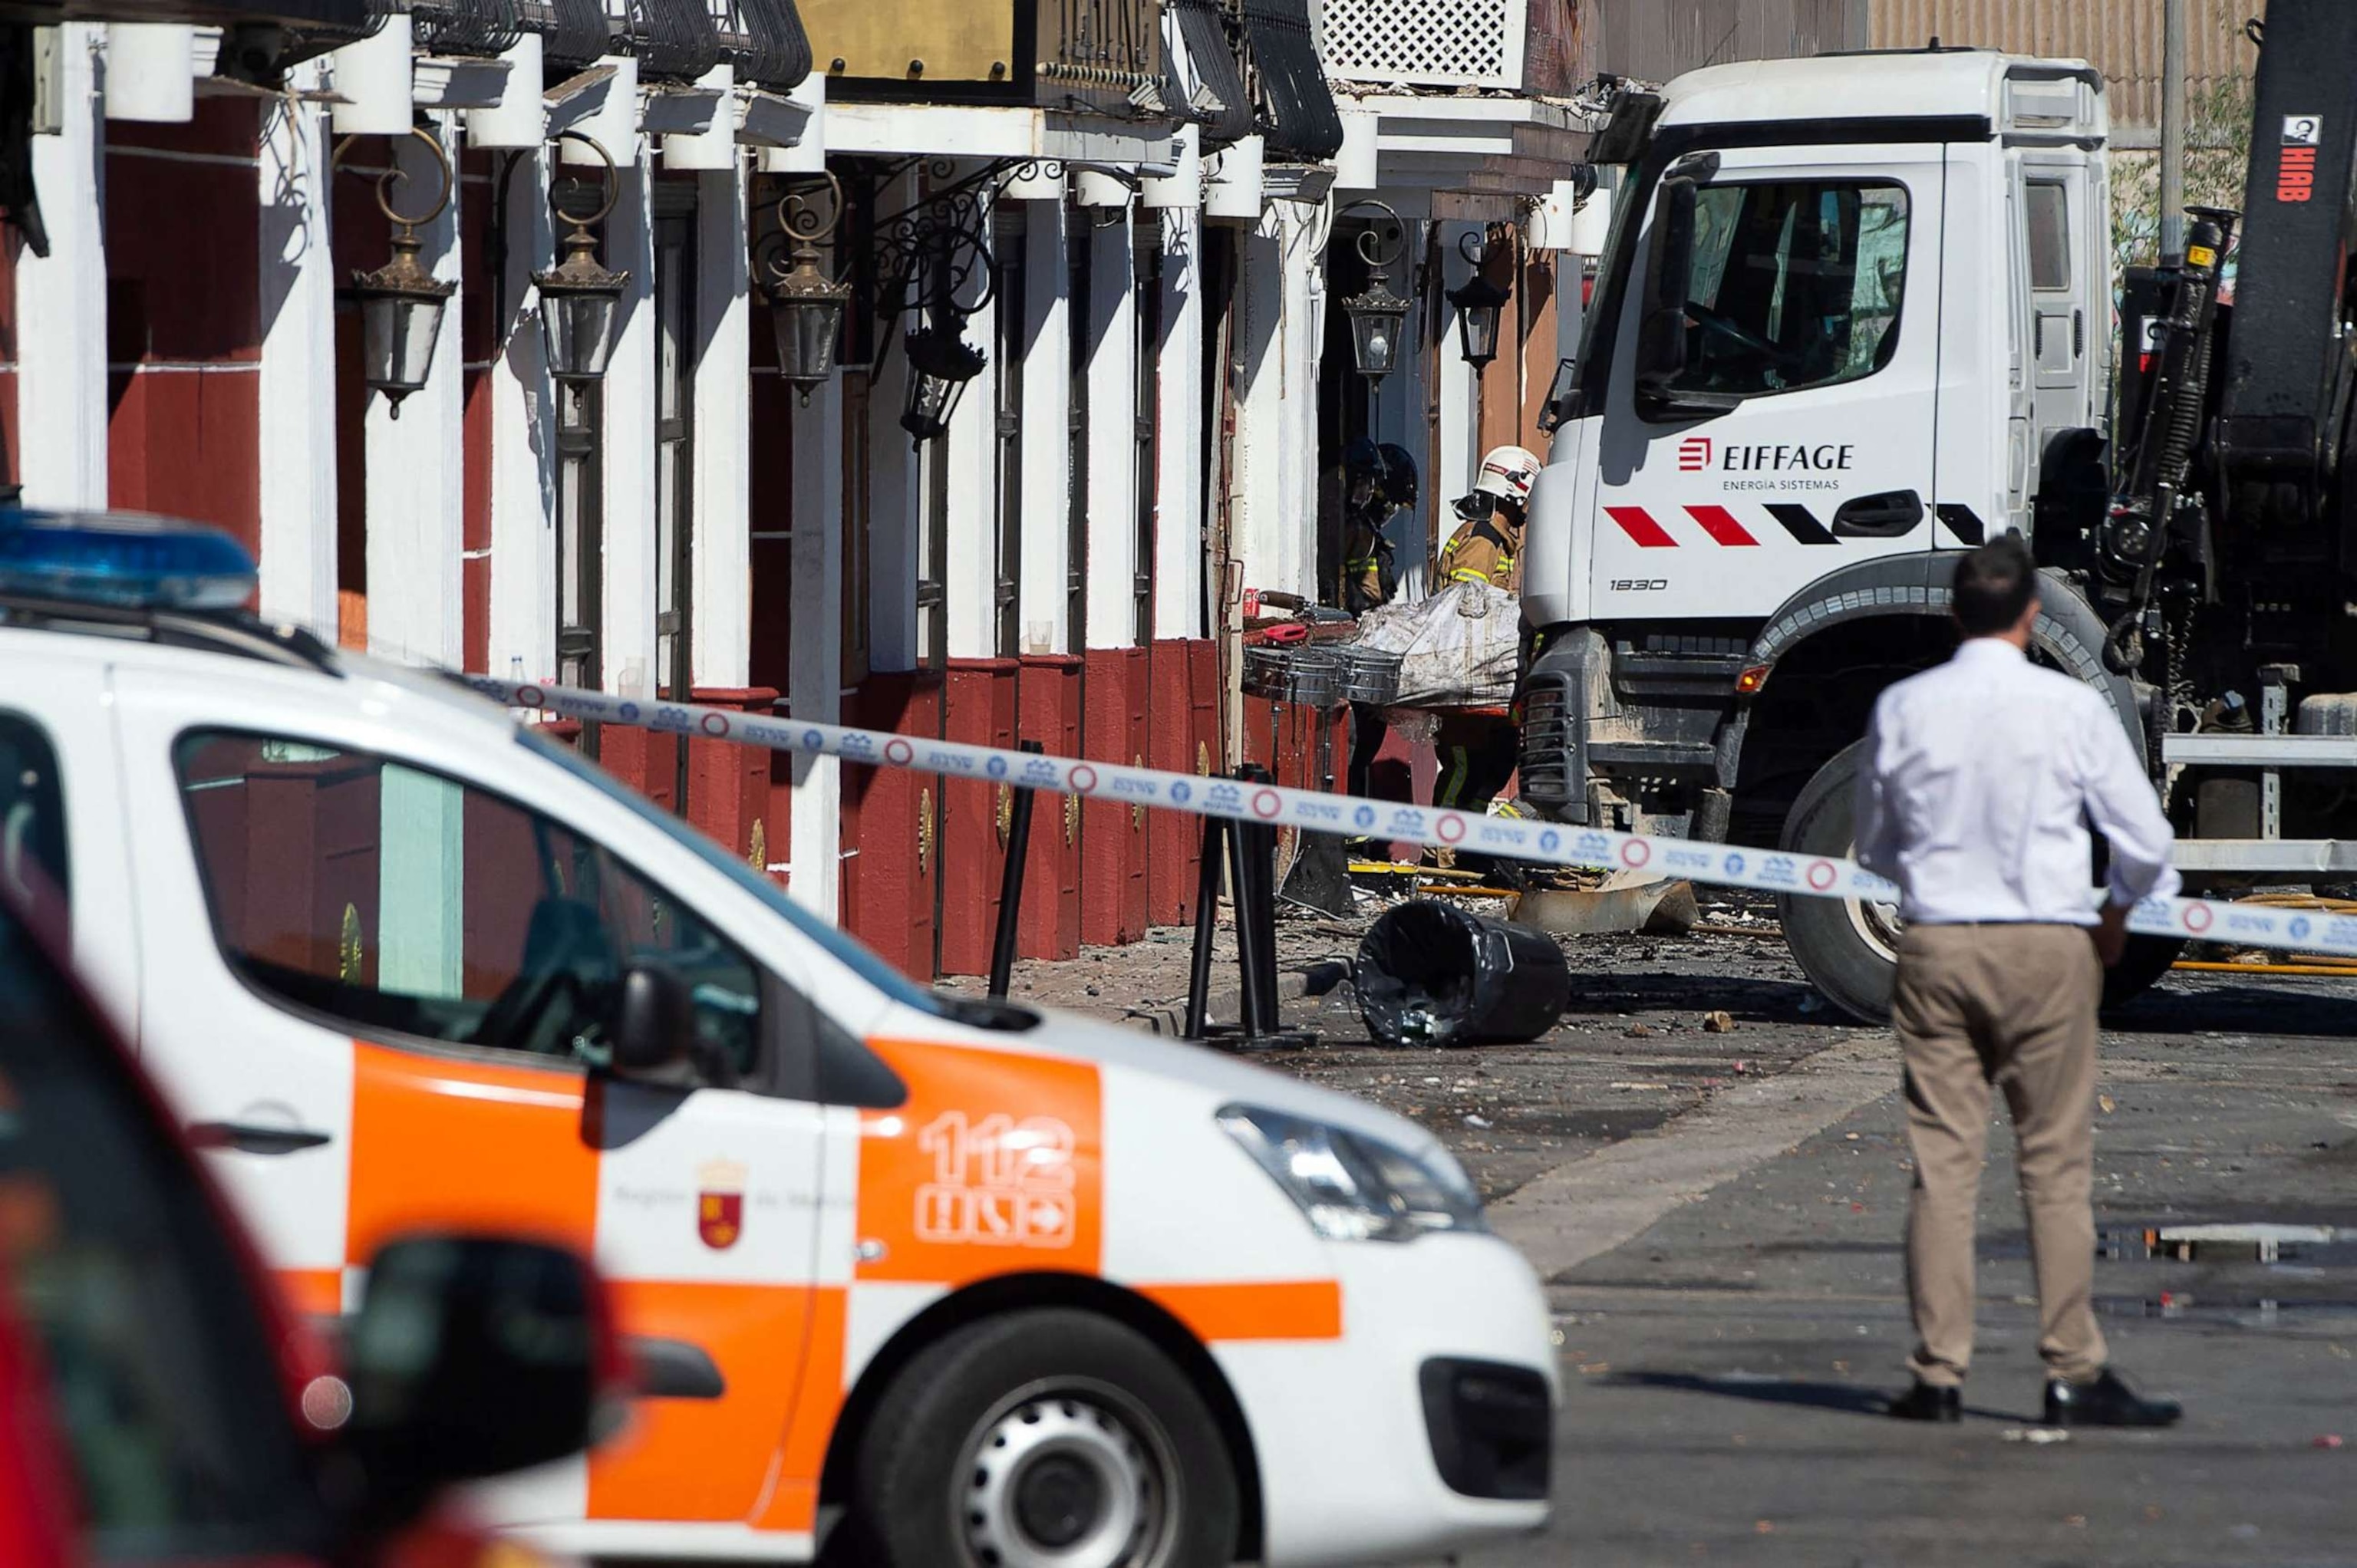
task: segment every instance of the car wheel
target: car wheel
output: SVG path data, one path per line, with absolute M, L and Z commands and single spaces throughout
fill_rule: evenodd
M 1233 1469 L 1216 1423 L 1186 1376 L 1145 1337 L 1121 1324 L 1081 1310 L 1039 1309 L 996 1316 L 962 1328 L 920 1352 L 899 1372 L 874 1412 L 860 1442 L 845 1526 L 864 1549 L 857 1560 L 897 1568 L 1207 1568 L 1233 1561 L 1240 1505 Z
M 1860 1021 L 1878 1024 L 1889 1021 L 1901 924 L 1896 906 L 1864 899 L 1779 896 L 1779 909 L 1789 947 L 1805 974 L 1834 1004 Z M 1780 847 L 1790 854 L 1829 858 L 1849 857 L 1855 850 L 1854 789 L 1863 742 L 1846 747 L 1823 765 L 1802 790 L 1786 819 Z

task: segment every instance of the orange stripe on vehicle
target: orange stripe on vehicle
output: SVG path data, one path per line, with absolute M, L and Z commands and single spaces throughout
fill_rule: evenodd
M 1042 1271 L 1097 1273 L 1102 1255 L 1102 1126 L 1100 1075 L 1093 1064 L 961 1046 L 876 1040 L 870 1044 L 908 1085 L 909 1101 L 891 1112 L 863 1113 L 858 1166 L 857 1235 L 863 1250 L 857 1279 L 960 1285 L 1001 1273 Z
M 482 1063 L 356 1042 L 347 1257 L 362 1264 L 387 1240 L 404 1232 L 431 1229 L 506 1232 L 561 1241 L 587 1251 L 594 1241 L 598 1153 L 584 1129 L 587 1080 L 580 1072 Z
M 1341 1289 L 1337 1281 L 1195 1283 L 1135 1286 L 1137 1293 L 1165 1308 L 1200 1340 L 1332 1340 L 1343 1335 Z
M 303 1316 L 339 1316 L 342 1310 L 342 1269 L 283 1269 L 274 1271 L 274 1279 L 292 1311 Z
M 819 1484 L 827 1449 L 846 1396 L 844 1363 L 848 1291 L 841 1287 L 825 1287 L 813 1293 L 801 1369 L 783 1447 L 776 1469 L 776 1479 L 751 1522 L 758 1530 L 810 1530 L 815 1526 Z
M 645 1398 L 632 1402 L 630 1425 L 588 1458 L 589 1519 L 743 1520 L 760 1497 L 779 1451 L 778 1412 L 787 1408 L 803 1357 L 812 1290 L 797 1285 L 614 1280 L 608 1283 L 624 1334 L 680 1341 L 699 1347 L 710 1356 L 726 1385 L 722 1399 Z

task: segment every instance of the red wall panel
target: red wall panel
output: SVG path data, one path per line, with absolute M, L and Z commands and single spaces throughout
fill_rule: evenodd
M 1069 808 L 1074 798 L 1049 794 L 1036 798 L 1018 950 L 1023 957 L 1060 959 L 1077 955 L 1081 939 L 1078 813 Z M 1049 756 L 1078 756 L 1082 725 L 1081 659 L 1063 655 L 1028 655 L 1021 659 L 1018 728 L 1022 738 L 1039 740 Z
M 942 851 L 941 971 L 946 974 L 981 974 L 988 972 L 999 909 L 1006 846 L 1005 826 L 1014 800 L 1011 786 L 991 780 L 952 779 L 942 784 L 941 836 Z M 1010 748 L 1016 745 L 1020 667 L 1014 659 L 951 660 L 945 677 L 944 738 L 968 744 Z M 1034 818 L 1033 832 L 1060 831 L 1060 819 Z
M 940 867 L 938 776 L 845 761 L 841 771 L 845 848 L 857 852 L 844 866 L 845 925 L 877 953 L 914 978 L 930 981 L 935 972 L 935 905 Z M 912 736 L 940 736 L 942 678 L 936 672 L 873 673 L 847 703 L 846 725 Z

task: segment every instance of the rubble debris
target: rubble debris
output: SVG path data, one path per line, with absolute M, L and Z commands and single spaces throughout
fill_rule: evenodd
M 1724 1010 L 1713 1010 L 1703 1015 L 1702 1025 L 1705 1032 L 1712 1034 L 1727 1034 L 1735 1031 L 1737 1025 L 1731 1015 Z

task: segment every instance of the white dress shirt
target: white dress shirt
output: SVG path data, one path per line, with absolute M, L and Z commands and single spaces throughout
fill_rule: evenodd
M 1902 918 L 1925 924 L 2012 922 L 2096 924 L 2089 822 L 2109 840 L 2111 899 L 2123 905 L 2177 893 L 2180 878 L 2168 863 L 2174 834 L 2115 711 L 2094 688 L 2032 663 L 2010 643 L 1989 637 L 1965 640 L 1949 662 L 1895 684 L 1876 703 L 1857 794 L 1857 859 L 1902 888 Z

